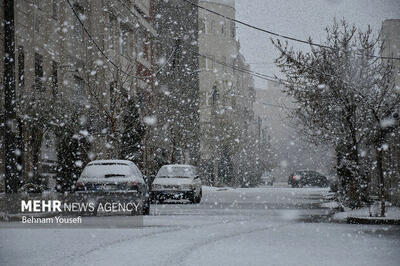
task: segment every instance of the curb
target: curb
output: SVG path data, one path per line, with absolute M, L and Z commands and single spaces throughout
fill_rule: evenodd
M 367 217 L 369 218 L 351 217 L 347 217 L 346 221 L 347 221 L 348 224 L 367 224 L 386 225 L 400 225 L 400 219 L 381 218 L 377 218 L 371 217 L 373 218 Z

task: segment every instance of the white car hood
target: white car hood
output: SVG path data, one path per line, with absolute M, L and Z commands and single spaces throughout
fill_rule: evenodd
M 156 178 L 153 183 L 153 184 L 162 185 L 178 185 L 189 184 L 193 184 L 193 179 L 191 178 Z

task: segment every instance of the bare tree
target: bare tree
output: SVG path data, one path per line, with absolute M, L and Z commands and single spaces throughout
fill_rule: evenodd
M 327 40 L 323 46 L 316 47 L 310 46 L 311 52 L 295 51 L 278 40 L 273 42 L 282 55 L 275 61 L 285 75 L 286 93 L 294 98 L 298 103 L 298 107 L 293 113 L 301 132 L 311 141 L 317 144 L 325 143 L 335 147 L 337 158 L 337 171 L 347 204 L 352 207 L 358 207 L 369 200 L 368 195 L 368 185 L 373 174 L 371 160 L 366 156 L 369 145 L 373 144 L 377 151 L 377 165 L 381 161 L 379 153 L 386 130 L 381 122 L 393 113 L 399 100 L 393 89 L 393 68 L 391 62 L 385 62 L 375 57 L 376 50 L 381 48 L 381 43 L 379 37 L 374 37 L 370 28 L 363 32 L 347 24 L 344 20 L 339 24 L 335 21 L 332 27 L 326 28 Z

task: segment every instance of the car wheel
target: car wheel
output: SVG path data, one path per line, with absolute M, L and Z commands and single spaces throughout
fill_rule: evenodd
M 199 195 L 196 199 L 196 202 L 197 204 L 201 202 L 202 196 L 202 190 L 201 188 Z
M 197 201 L 197 197 L 195 195 L 195 191 L 191 191 L 190 196 L 189 194 L 189 199 L 190 203 L 195 204 Z

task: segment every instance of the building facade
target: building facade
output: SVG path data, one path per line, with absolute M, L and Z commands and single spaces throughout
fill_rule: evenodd
M 387 141 L 390 143 L 386 158 L 386 162 L 392 171 L 386 173 L 387 181 L 386 185 L 387 187 L 387 197 L 394 203 L 400 206 L 400 128 L 398 127 L 391 135 Z M 381 52 L 381 56 L 388 57 L 395 57 L 400 58 L 400 19 L 391 19 L 383 21 L 381 31 L 383 44 L 383 48 Z M 393 60 L 395 67 L 395 82 L 394 87 L 396 85 L 400 94 L 400 60 Z M 400 114 L 400 108 L 399 106 L 398 114 Z
M 85 142 L 87 150 L 77 152 L 81 159 L 77 164 L 78 167 L 95 158 L 115 158 L 120 144 L 116 139 L 121 127 L 120 106 L 125 99 L 136 98 L 143 102 L 143 114 L 149 113 L 152 109 L 154 88 L 152 75 L 153 67 L 153 51 L 152 40 L 156 33 L 152 25 L 153 13 L 151 0 L 113 1 L 71 1 L 54 0 L 49 1 L 29 0 L 14 1 L 15 33 L 15 64 L 16 94 L 18 104 L 17 115 L 19 119 L 18 134 L 22 156 L 21 166 L 23 178 L 28 180 L 39 174 L 50 174 L 58 156 L 57 147 L 61 138 L 51 126 L 44 126 L 47 122 L 40 119 L 49 118 L 53 124 L 59 122 L 55 127 L 63 127 L 63 121 L 55 119 L 55 114 L 48 114 L 50 110 L 54 111 L 59 103 L 70 106 L 70 110 L 82 109 L 81 115 L 75 117 L 71 114 L 60 115 L 61 119 L 70 115 L 69 119 L 78 125 L 79 130 L 70 136 L 74 140 Z M 4 27 L 0 31 L 0 58 L 4 57 Z M 1 20 L 3 20 L 4 9 L 3 2 L 0 7 Z M 0 66 L 1 83 L 3 81 L 3 62 Z M 92 118 L 93 110 L 100 111 Z
M 157 144 L 160 150 L 157 155 L 166 163 L 181 163 L 197 165 L 199 157 L 199 67 L 198 54 L 199 50 L 198 39 L 198 8 L 181 0 L 155 0 L 154 5 L 155 14 L 154 26 L 158 34 L 155 47 L 156 55 L 156 64 L 161 69 L 157 76 L 157 117 L 158 121 L 157 134 Z
M 235 162 L 240 161 L 240 152 L 246 140 L 254 136 L 254 116 L 252 107 L 254 100 L 254 86 L 252 76 L 247 72 L 251 69 L 245 62 L 244 58 L 240 53 L 240 44 L 236 37 L 236 27 L 234 22 L 203 9 L 199 9 L 199 65 L 200 117 L 200 155 L 202 167 L 211 183 L 226 183 L 226 179 L 238 172 L 241 166 Z M 201 6 L 233 19 L 235 18 L 235 0 L 214 0 L 206 1 L 202 0 L 198 2 Z

